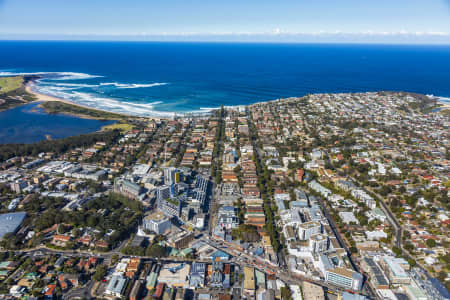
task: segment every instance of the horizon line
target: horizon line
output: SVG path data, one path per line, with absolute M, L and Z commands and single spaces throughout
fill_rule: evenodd
M 261 32 L 164 32 L 157 33 L 141 32 L 126 34 L 128 33 L 75 33 L 71 32 L 63 33 L 24 33 L 0 32 L 0 40 L 33 41 L 107 41 L 166 42 L 202 42 L 255 43 L 278 43 L 301 44 L 386 44 L 399 45 L 403 44 L 420 45 L 450 45 L 450 32 L 436 31 L 425 31 L 409 32 L 404 30 L 385 32 L 378 32 L 370 30 L 357 32 L 332 31 L 302 32 L 292 32 L 281 30 L 277 28 L 271 31 Z
M 429 42 L 419 41 L 415 42 L 411 41 L 347 41 L 297 41 L 271 40 L 228 40 L 185 39 L 150 39 L 146 40 L 142 39 L 85 39 L 81 38 L 77 39 L 56 38 L 42 39 L 38 38 L 32 39 L 33 38 L 27 39 L 4 38 L 0 37 L 0 42 L 123 42 L 146 43 L 190 43 L 233 44 L 231 43 L 240 44 L 303 44 L 307 45 L 308 44 L 312 45 L 316 44 L 329 45 L 380 45 L 393 46 L 397 45 L 410 46 L 450 46 L 450 41 L 443 41 Z

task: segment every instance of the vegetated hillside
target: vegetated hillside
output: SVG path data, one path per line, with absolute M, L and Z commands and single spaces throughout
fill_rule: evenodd
M 16 76 L 14 77 L 0 77 L 0 94 L 4 94 L 15 90 L 23 86 L 23 77 L 21 76 Z
M 44 108 L 47 113 L 61 113 L 79 116 L 82 117 L 88 117 L 97 119 L 110 120 L 115 120 L 124 119 L 125 117 L 124 115 L 108 112 L 100 110 L 92 109 L 57 101 L 49 101 L 41 104 L 40 107 Z
M 37 99 L 32 95 L 26 91 L 25 86 L 28 82 L 40 78 L 37 76 L 16 76 L 12 77 L 0 77 L 0 111 L 8 109 L 22 105 L 35 100 Z

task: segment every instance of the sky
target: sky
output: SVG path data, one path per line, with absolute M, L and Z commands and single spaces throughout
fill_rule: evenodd
M 262 41 L 323 42 L 426 43 L 450 44 L 450 0 L 257 0 L 55 0 L 0 0 L 0 39 L 29 39 L 148 40 Z

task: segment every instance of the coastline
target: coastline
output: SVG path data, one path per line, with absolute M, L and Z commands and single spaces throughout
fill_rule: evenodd
M 445 110 L 450 109 L 450 103 L 444 102 L 441 100 L 439 102 L 439 99 L 437 103 L 441 106 L 439 107 L 441 110 Z
M 114 114 L 120 116 L 117 118 L 107 117 L 107 118 L 92 116 L 85 114 L 61 110 L 52 113 L 59 113 L 87 119 L 97 119 L 95 120 L 104 119 L 117 120 L 121 118 L 132 118 L 161 119 L 167 119 L 171 116 L 159 115 L 138 116 L 121 112 L 112 112 L 105 109 L 91 107 L 87 105 L 80 104 L 69 100 L 41 93 L 33 89 L 35 83 L 35 79 L 33 79 L 24 84 L 24 90 L 38 99 L 32 102 L 58 102 L 88 110 L 110 114 Z M 449 98 L 436 97 L 436 102 L 439 106 L 439 110 L 443 111 L 446 110 L 450 110 L 450 103 Z M 269 102 L 275 102 L 284 100 L 288 100 L 295 98 L 299 98 L 307 96 L 307 95 L 299 97 L 289 97 L 269 100 L 267 101 L 260 101 L 249 104 L 248 106 L 258 105 Z M 213 108 L 209 108 L 201 112 L 210 112 L 216 110 Z M 241 107 L 246 105 L 229 105 L 228 107 Z M 424 95 L 431 98 L 433 95 Z M 42 104 L 38 105 L 45 110 Z M 178 114 L 173 111 L 174 116 Z M 195 114 L 197 111 L 191 113 Z
M 436 104 L 438 107 L 433 111 L 438 112 L 444 112 L 445 110 L 446 114 L 450 109 L 450 98 L 446 97 L 442 97 L 431 95 L 426 95 L 429 97 L 436 100 Z
M 60 102 L 65 104 L 70 105 L 89 110 L 118 115 L 124 118 L 141 118 L 153 120 L 165 120 L 173 118 L 174 116 L 188 114 L 209 113 L 220 108 L 214 108 L 200 109 L 196 111 L 188 112 L 158 112 L 154 111 L 147 115 L 139 115 L 129 114 L 121 112 L 115 112 L 104 109 L 91 107 L 87 105 L 80 104 L 69 100 L 41 93 L 33 89 L 35 84 L 33 80 L 32 80 L 25 84 L 24 83 L 24 87 L 27 92 L 33 95 L 38 99 L 34 101 L 49 102 Z M 61 111 L 60 113 L 71 115 L 83 118 L 98 119 L 100 118 L 89 116 L 68 112 Z M 243 106 L 241 105 L 235 105 L 238 106 Z
M 30 81 L 24 85 L 25 91 L 37 98 L 34 102 L 60 102 L 65 104 L 74 106 L 90 110 L 103 112 L 106 113 L 112 113 L 106 110 L 95 108 L 80 104 L 64 99 L 44 94 L 37 92 L 33 90 L 34 82 Z M 86 115 L 67 112 L 61 112 L 59 113 L 86 119 L 94 119 L 98 120 L 99 118 Z M 113 113 L 122 116 L 126 118 L 130 117 L 134 117 L 134 116 L 122 113 Z M 43 107 L 40 104 L 39 107 Z

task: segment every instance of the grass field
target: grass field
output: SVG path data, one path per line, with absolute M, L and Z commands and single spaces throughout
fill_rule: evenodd
M 111 130 L 118 129 L 123 132 L 129 131 L 129 130 L 133 129 L 133 125 L 125 123 L 116 123 L 114 124 L 113 124 L 105 126 L 102 127 L 102 130 Z
M 10 92 L 22 87 L 23 81 L 23 77 L 19 76 L 15 76 L 17 77 L 0 77 L 0 94 L 2 94 Z

